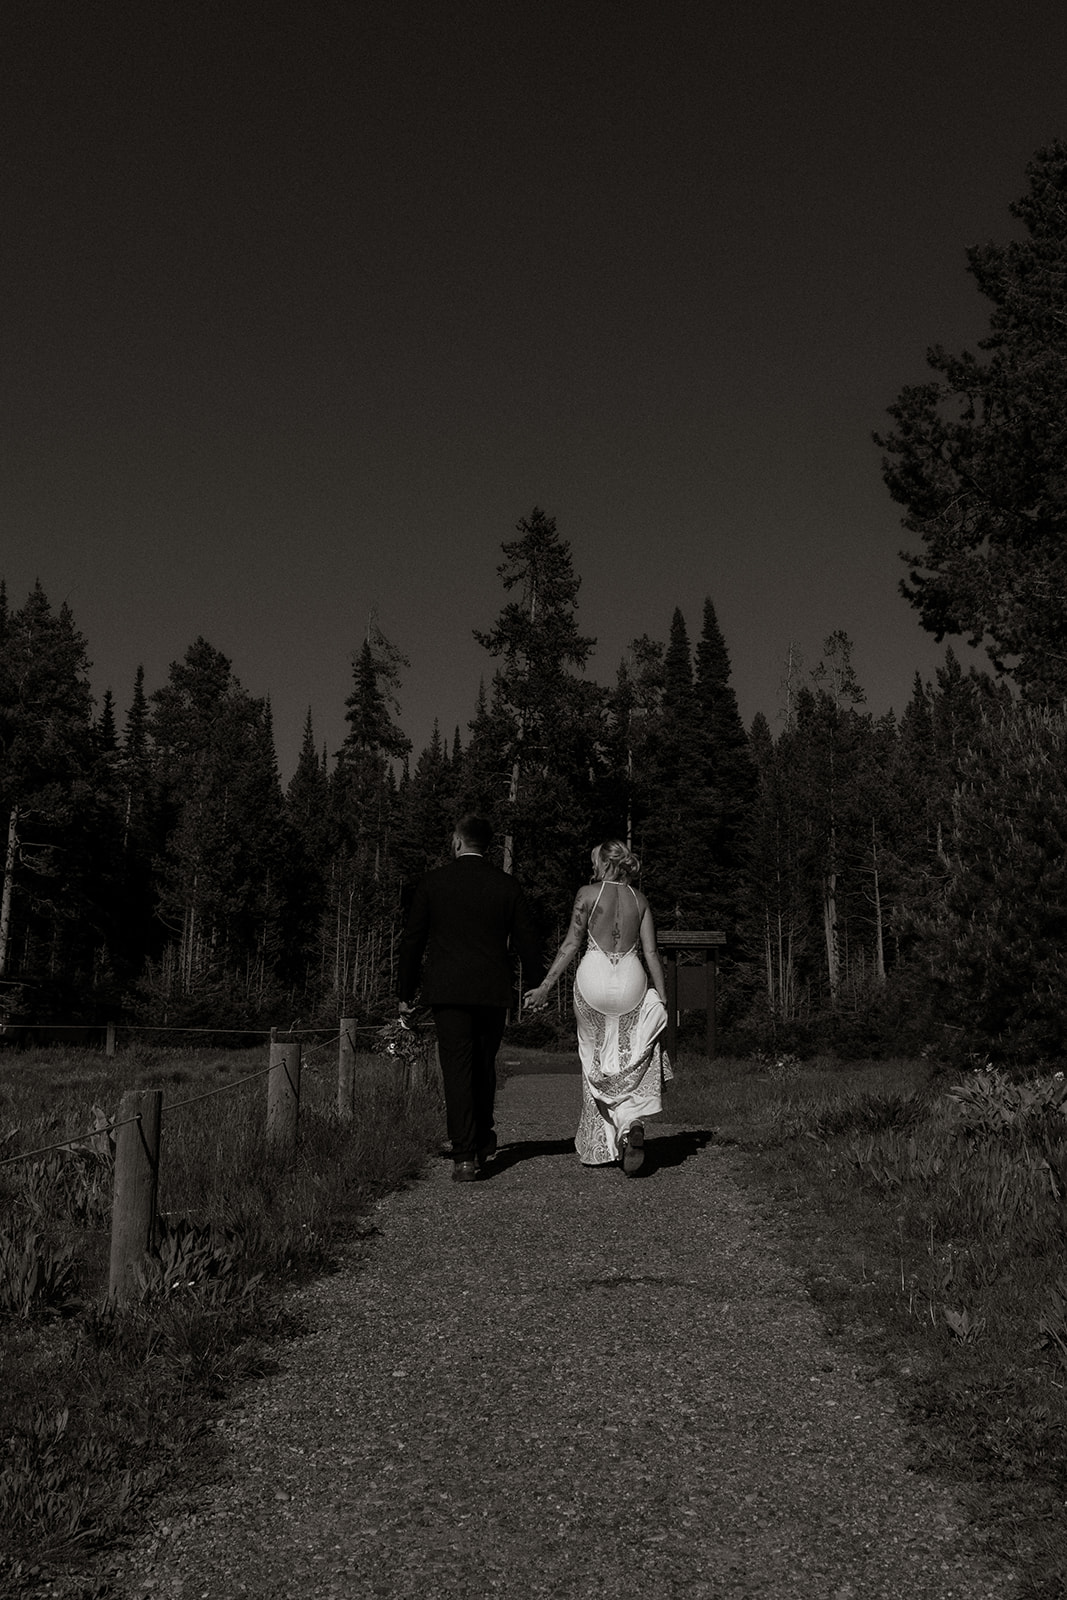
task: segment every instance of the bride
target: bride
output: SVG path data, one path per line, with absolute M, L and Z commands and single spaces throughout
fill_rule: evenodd
M 586 942 L 575 976 L 573 1001 L 582 1071 L 582 1110 L 575 1144 L 582 1163 L 596 1166 L 620 1160 L 624 1171 L 632 1177 L 644 1160 L 644 1119 L 661 1111 L 662 1083 L 673 1075 L 660 1041 L 667 1022 L 663 972 L 657 951 L 654 921 L 646 897 L 629 882 L 639 870 L 639 861 L 621 841 L 610 840 L 592 850 L 593 882 L 576 893 L 569 930 L 542 984 L 524 995 L 526 1005 L 543 1007 L 555 981 Z

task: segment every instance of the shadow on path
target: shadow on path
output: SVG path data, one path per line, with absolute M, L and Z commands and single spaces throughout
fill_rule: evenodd
M 541 1158 L 574 1153 L 575 1147 L 573 1136 L 565 1139 L 516 1141 L 502 1144 L 483 1177 L 488 1179 L 521 1162 Z
M 683 1131 L 663 1136 L 650 1136 L 645 1145 L 645 1162 L 634 1179 L 646 1179 L 654 1174 L 657 1170 L 678 1167 L 696 1155 L 715 1138 L 712 1129 Z M 519 1140 L 502 1145 L 493 1161 L 481 1176 L 481 1181 L 488 1181 L 509 1168 L 525 1161 L 575 1153 L 574 1138 L 551 1140 Z M 587 1167 L 588 1171 L 617 1171 L 616 1163 L 606 1163 L 597 1167 Z
M 635 1177 L 647 1177 L 660 1168 L 678 1167 L 696 1155 L 715 1139 L 714 1131 L 709 1129 L 692 1129 L 662 1136 L 650 1131 L 645 1144 L 645 1163 Z

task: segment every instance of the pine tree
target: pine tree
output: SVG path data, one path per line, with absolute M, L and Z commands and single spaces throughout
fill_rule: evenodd
M 600 830 L 606 837 L 622 837 L 631 848 L 637 848 L 651 804 L 649 788 L 652 772 L 651 752 L 662 705 L 664 682 L 664 645 L 646 635 L 634 640 L 618 668 L 616 684 L 607 704 L 607 762 L 603 777 L 599 809 L 603 820 Z
M 172 941 L 162 980 L 163 994 L 208 999 L 217 1013 L 224 997 L 246 1016 L 257 1012 L 269 985 L 277 945 L 278 891 L 282 845 L 282 806 L 267 703 L 247 695 L 232 672 L 230 661 L 201 637 L 170 670 L 167 684 L 153 694 L 149 729 L 164 832 L 164 871 L 160 887 L 162 915 Z
M 330 866 L 324 946 L 330 946 L 330 988 L 343 1016 L 376 1007 L 392 987 L 392 968 L 400 918 L 400 882 L 393 856 L 397 806 L 396 762 L 405 758 L 412 745 L 400 726 L 397 692 L 405 659 L 380 630 L 373 616 L 362 646 L 353 659 L 353 689 L 346 703 L 347 732 L 331 781 L 333 813 L 338 827 L 338 842 Z
M 413 773 L 401 793 L 395 850 L 397 864 L 406 886 L 412 887 L 428 871 L 446 860 L 452 828 L 456 819 L 452 771 L 436 719 L 430 743 L 420 754 Z
M 753 1005 L 753 1020 L 776 1040 L 779 1028 L 797 1022 L 804 998 L 804 977 L 813 926 L 805 874 L 801 870 L 801 841 L 789 764 L 796 725 L 791 721 L 776 747 L 767 719 L 761 712 L 753 721 L 749 742 L 759 785 L 749 816 L 745 836 L 746 871 L 741 942 L 750 959 L 748 989 Z
M 650 730 L 643 754 L 641 781 L 645 804 L 635 834 L 642 863 L 642 884 L 653 904 L 659 925 L 666 928 L 701 928 L 707 926 L 705 917 L 710 878 L 710 858 L 707 831 L 708 797 L 704 781 L 704 759 L 700 705 L 694 684 L 691 648 L 682 612 L 675 608 L 663 661 L 663 686 L 654 728 Z
M 158 960 L 166 943 L 163 926 L 157 916 L 156 855 L 165 842 L 157 832 L 158 815 L 154 795 L 148 700 L 145 692 L 143 666 L 137 667 L 130 706 L 126 712 L 123 737 L 117 756 L 118 858 L 115 871 L 118 908 L 111 940 L 117 975 L 131 985 L 139 976 L 146 959 Z
M 1028 696 L 1061 699 L 1067 684 L 1067 482 L 1062 467 L 1067 454 L 1067 142 L 1059 141 L 1038 152 L 1028 167 L 1029 191 L 1011 210 L 1027 231 L 1025 238 L 969 249 L 967 267 L 992 307 L 989 335 L 979 343 L 985 360 L 966 352 L 955 358 L 938 345 L 927 354 L 934 381 L 906 388 L 889 411 L 895 431 L 875 441 L 884 448 L 883 475 L 892 497 L 906 509 L 903 526 L 922 540 L 921 549 L 904 557 L 912 571 L 901 588 L 935 636 L 964 635 L 975 645 L 984 641 L 997 671 L 1009 671 Z
M 118 737 L 114 706 L 114 697 L 109 687 L 105 692 L 100 714 L 97 720 L 94 732 L 97 751 L 106 758 L 118 751 Z
M 923 928 L 923 954 L 939 1017 L 959 1057 L 969 1050 L 1020 1063 L 1062 1059 L 1067 1042 L 1067 716 L 1062 709 L 1006 706 L 987 709 L 977 736 L 962 757 L 952 837 L 941 903 Z
M 706 830 L 707 886 L 704 913 L 711 927 L 728 929 L 733 936 L 729 959 L 740 955 L 736 941 L 740 889 L 746 866 L 745 836 L 748 816 L 756 796 L 757 776 L 731 681 L 730 659 L 710 597 L 705 602 L 702 634 L 695 653 L 695 691 L 700 720 L 701 776 L 706 798 L 702 830 Z
M 501 664 L 494 678 L 492 701 L 488 713 L 507 783 L 503 817 L 505 869 L 516 867 L 533 897 L 553 906 L 572 895 L 576 874 L 585 872 L 589 804 L 601 758 L 603 690 L 579 676 L 596 641 L 577 632 L 577 601 L 580 579 L 574 574 L 569 545 L 558 535 L 555 520 L 537 508 L 517 525 L 519 538 L 502 546 L 505 559 L 498 569 L 507 592 L 518 588 L 522 598 L 506 604 L 492 629 L 474 636 Z M 482 741 L 479 759 L 490 754 Z M 482 731 L 472 728 L 472 746 Z
M 297 765 L 285 795 L 286 843 L 283 873 L 283 929 L 280 969 L 298 1006 L 315 1010 L 325 985 L 324 960 L 324 935 L 332 859 L 339 842 L 333 810 L 326 754 L 317 752 L 312 713 L 309 706 Z
M 892 717 L 875 727 L 872 717 L 860 710 L 864 697 L 851 665 L 851 643 L 841 633 L 830 636 L 809 684 L 791 685 L 788 718 L 776 745 L 763 719 L 753 726 L 753 744 L 761 783 L 749 838 L 751 863 L 745 925 L 752 950 L 763 949 L 760 1013 L 774 1025 L 866 1014 L 885 973 L 884 948 L 889 870 L 884 854 L 886 772 L 897 735 Z
M 479 684 L 474 712 L 468 724 L 468 744 L 452 762 L 452 783 L 457 817 L 466 811 L 482 815 L 490 821 L 498 838 L 502 839 L 510 823 L 509 800 L 514 722 L 499 685 L 495 684 L 491 701 L 483 679 Z M 455 741 L 458 749 L 458 729 Z
M 395 692 L 399 679 L 399 668 L 407 663 L 374 625 L 353 660 L 353 688 L 346 701 L 345 718 L 349 728 L 338 757 L 334 783 L 335 809 L 349 847 L 362 857 L 383 859 L 391 824 L 392 762 L 405 756 L 412 746 L 395 719 L 397 708 Z
M 85 900 L 90 875 L 86 859 L 94 790 L 92 705 L 86 645 L 66 604 L 54 612 L 39 582 L 18 611 L 10 612 L 5 595 L 0 612 L 0 824 L 3 830 L 3 882 L 0 891 L 0 978 L 18 977 L 55 996 L 53 1004 L 71 1005 L 71 988 L 91 989 L 93 907 Z M 56 978 L 66 979 L 66 997 L 60 1002 Z

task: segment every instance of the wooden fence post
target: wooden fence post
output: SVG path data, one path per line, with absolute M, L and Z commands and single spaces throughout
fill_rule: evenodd
M 337 1107 L 340 1116 L 347 1121 L 354 1117 L 355 1086 L 355 1018 L 342 1018 L 340 1022 Z
M 283 1043 L 272 1038 L 270 1049 L 270 1070 L 268 1076 L 267 1140 L 278 1159 L 287 1164 L 296 1159 L 301 1066 L 301 1049 L 299 1043 Z
M 116 1121 L 122 1125 L 115 1128 L 115 1159 L 109 1278 L 109 1299 L 122 1302 L 129 1294 L 131 1269 L 141 1262 L 154 1243 L 161 1127 L 162 1090 L 130 1091 L 123 1096 Z

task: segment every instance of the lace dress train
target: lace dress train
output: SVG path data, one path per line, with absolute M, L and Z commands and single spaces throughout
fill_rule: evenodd
M 590 937 L 590 944 L 576 971 L 573 1000 L 582 1073 L 582 1107 L 575 1145 L 581 1163 L 592 1165 L 614 1163 L 620 1155 L 620 1137 L 634 1123 L 661 1112 L 663 1086 L 673 1075 L 662 1041 L 667 1019 L 666 1008 L 654 989 L 648 987 L 645 970 L 635 948 L 619 955 L 602 951 Z

